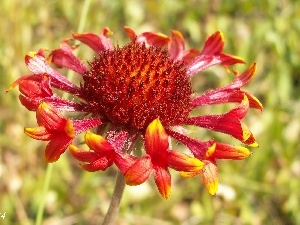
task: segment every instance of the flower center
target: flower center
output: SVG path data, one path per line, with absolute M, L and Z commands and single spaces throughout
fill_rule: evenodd
M 184 66 L 181 62 L 174 62 L 169 56 L 167 50 L 160 48 L 151 46 L 147 48 L 145 45 L 136 42 L 132 42 L 122 47 L 117 47 L 113 50 L 102 51 L 94 61 L 90 63 L 91 69 L 83 75 L 83 82 L 81 86 L 84 100 L 88 103 L 91 112 L 105 121 L 137 129 L 145 129 L 152 120 L 159 118 L 164 126 L 178 125 L 188 116 L 190 109 L 191 84 L 186 75 L 186 70 Z

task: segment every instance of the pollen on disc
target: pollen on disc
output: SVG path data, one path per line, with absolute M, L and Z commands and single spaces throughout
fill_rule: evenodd
M 184 66 L 181 62 L 174 62 L 169 56 L 167 50 L 153 46 L 147 47 L 143 44 L 132 42 L 122 47 L 117 47 L 113 50 L 107 50 L 100 53 L 90 65 L 90 70 L 83 75 L 83 82 L 81 85 L 82 92 L 91 112 L 105 121 L 123 125 L 129 128 L 141 129 L 145 129 L 151 121 L 157 118 L 166 126 L 178 125 L 187 116 L 190 111 L 190 100 L 192 91 L 190 82 L 186 75 L 186 70 Z

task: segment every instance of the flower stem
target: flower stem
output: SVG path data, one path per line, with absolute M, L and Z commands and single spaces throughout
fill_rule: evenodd
M 118 171 L 116 176 L 116 180 L 114 189 L 110 204 L 110 205 L 103 221 L 102 225 L 113 225 L 119 210 L 120 204 L 123 194 L 125 187 L 125 183 L 124 178 L 120 171 Z
M 47 193 L 48 191 L 51 178 L 53 167 L 53 163 L 49 163 L 47 166 L 46 172 L 45 179 L 43 187 L 42 197 L 40 202 L 36 219 L 36 221 L 35 225 L 41 225 L 43 216 L 44 209 L 46 198 Z

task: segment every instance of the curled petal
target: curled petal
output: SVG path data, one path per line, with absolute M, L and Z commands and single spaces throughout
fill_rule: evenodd
M 246 92 L 244 92 L 246 95 L 249 101 L 249 107 L 251 108 L 255 108 L 261 110 L 263 110 L 263 106 L 261 102 L 254 96 Z
M 220 31 L 216 31 L 215 33 L 208 37 L 206 41 L 203 49 L 201 52 L 202 55 L 212 55 L 216 54 L 221 53 L 224 47 L 224 36 L 222 32 Z
M 51 85 L 56 88 L 60 89 L 75 95 L 78 96 L 80 92 L 80 89 L 75 85 L 71 82 L 67 80 L 67 78 L 59 73 L 53 69 L 47 64 L 44 56 L 43 55 L 42 50 L 38 51 L 40 52 L 32 52 L 28 53 L 25 57 L 25 61 L 28 68 L 31 71 L 35 74 L 48 74 L 51 79 Z
M 57 161 L 62 153 L 64 153 L 67 148 L 70 144 L 72 142 L 73 138 L 70 138 L 68 135 L 64 134 L 58 134 L 53 137 L 52 137 L 45 150 L 45 154 L 44 158 L 46 162 L 53 162 Z
M 70 138 L 74 138 L 75 136 L 75 128 L 74 128 L 72 123 L 70 119 L 66 119 L 66 124 L 64 128 L 64 130 L 68 137 L 69 136 Z
M 246 124 L 244 124 L 241 120 L 246 114 L 249 107 L 249 103 L 247 98 L 245 95 L 243 101 L 233 109 L 227 113 L 220 115 L 209 115 L 189 118 L 185 121 L 186 124 L 199 126 L 205 128 L 216 131 L 224 133 L 231 135 L 244 143 L 248 144 L 248 140 L 251 136 L 251 143 L 250 144 L 255 143 L 255 139 Z
M 74 158 L 75 158 L 80 161 L 88 163 L 86 164 L 80 164 L 80 167 L 85 170 L 91 172 L 99 171 L 100 170 L 105 170 L 112 165 L 115 156 L 114 151 L 102 152 L 100 153 L 92 150 L 88 151 L 79 149 L 73 145 L 70 145 L 69 148 L 70 152 Z
M 222 53 L 222 51 L 224 47 L 224 35 L 219 30 L 212 35 L 208 37 L 205 43 L 204 47 L 199 56 L 194 59 L 188 66 L 188 68 L 187 75 L 190 76 L 194 75 L 199 72 L 209 67 L 217 64 L 221 64 L 225 66 L 227 65 L 231 65 L 239 63 L 244 63 L 244 60 L 239 57 L 230 55 L 228 54 Z
M 244 143 L 252 147 L 258 147 L 259 146 L 254 137 L 252 133 L 250 133 L 250 135 Z
M 155 174 L 154 176 L 156 185 L 161 195 L 164 199 L 168 199 L 171 193 L 171 176 L 167 168 L 157 167 L 155 169 L 154 167 Z
M 88 145 L 90 149 L 94 150 L 96 152 L 100 153 L 110 151 L 114 151 L 111 145 L 106 139 L 99 135 L 94 134 L 90 132 L 87 132 L 85 135 L 85 141 L 87 145 Z
M 31 75 L 20 78 L 24 78 L 18 80 L 19 87 L 19 91 L 24 95 L 33 98 L 38 98 L 49 97 L 53 95 L 53 92 L 50 85 L 50 81 L 49 77 L 45 74 L 38 74 L 34 75 Z
M 235 79 L 230 85 L 223 87 L 225 88 L 229 88 L 231 89 L 244 87 L 243 86 L 250 82 L 250 80 L 254 77 L 257 68 L 256 63 L 253 63 L 250 67 L 241 74 L 235 78 Z
M 93 172 L 101 170 L 103 171 L 105 170 L 112 165 L 113 162 L 111 158 L 103 157 L 101 157 L 91 163 L 87 164 L 80 164 L 80 167 L 85 170 L 89 172 Z
M 72 34 L 74 39 L 78 40 L 87 45 L 91 48 L 96 52 L 99 52 L 107 50 L 111 50 L 113 47 L 113 46 L 110 39 L 106 36 L 112 32 L 108 29 L 110 28 L 104 28 L 99 36 L 92 33 L 76 33 L 76 32 Z
M 19 95 L 19 99 L 22 105 L 26 107 L 29 111 L 36 111 L 38 106 L 40 104 L 40 100 L 39 102 L 38 100 L 33 98 L 29 98 L 23 95 Z
M 133 41 L 136 39 L 137 35 L 133 29 L 127 26 L 125 26 L 124 29 L 128 37 Z
M 171 33 L 170 41 L 168 46 L 168 50 L 170 54 L 171 58 L 172 58 L 176 61 L 180 61 L 179 60 L 183 61 L 186 65 L 190 63 L 192 61 L 198 56 L 200 55 L 200 51 L 196 49 L 193 49 L 185 50 L 185 41 L 182 35 L 179 31 L 175 30 L 174 29 Z
M 220 132 L 231 135 L 237 139 L 245 143 L 251 135 L 251 132 L 248 127 L 237 118 L 232 117 L 225 115 L 221 116 L 212 115 L 208 116 L 204 116 L 191 118 L 187 122 L 187 124 L 200 126 L 201 127 Z
M 238 89 L 231 89 L 219 88 L 221 89 L 217 89 L 210 91 L 209 91 L 193 99 L 191 104 L 193 108 L 200 106 L 218 104 L 233 102 L 235 102 L 239 103 L 243 100 L 245 95 L 246 95 L 249 101 L 249 107 L 251 108 L 255 108 L 261 110 L 263 109 L 263 107 L 259 100 L 254 96 L 246 92 L 242 91 Z
M 192 76 L 212 66 L 217 64 L 221 64 L 225 66 L 227 65 L 231 65 L 239 63 L 244 63 L 244 60 L 243 60 L 239 57 L 234 56 L 226 54 L 221 53 L 217 55 L 201 55 L 197 57 L 188 65 L 187 76 Z
M 138 185 L 144 183 L 149 177 L 153 169 L 150 156 L 144 156 L 138 160 L 128 169 L 124 175 L 126 184 L 131 185 Z
M 204 166 L 204 163 L 199 160 L 199 159 L 191 157 L 185 154 L 175 151 L 168 150 L 168 166 L 178 171 L 190 172 L 201 171 Z
M 180 174 L 181 176 L 185 178 L 189 178 L 199 175 L 202 171 L 201 169 L 200 171 L 192 172 L 185 172 L 181 171 Z
M 137 36 L 137 41 L 141 43 L 145 43 L 147 47 L 149 45 L 158 47 L 162 47 L 168 44 L 169 40 L 169 39 L 166 35 L 159 33 L 147 32 L 145 32 Z
M 207 160 L 204 168 L 202 171 L 202 178 L 205 185 L 210 194 L 215 195 L 218 189 L 218 170 L 217 165 L 215 161 L 209 161 Z
M 45 127 L 39 126 L 41 127 L 29 128 L 25 128 L 24 131 L 25 134 L 34 139 L 39 140 L 47 141 L 51 139 L 52 136 L 51 135 Z
M 63 132 L 71 138 L 74 138 L 75 134 L 75 131 L 72 122 L 68 119 L 64 118 L 58 110 L 50 105 L 46 104 L 44 102 L 40 104 L 36 113 L 37 121 L 40 126 L 44 126 L 50 133 L 52 132 L 54 133 Z
M 32 75 L 33 76 L 39 77 L 40 75 L 31 74 L 29 75 L 25 75 L 21 77 L 16 80 L 10 85 L 6 91 L 6 93 L 10 91 L 18 85 L 24 80 L 31 79 Z
M 40 126 L 44 126 L 46 129 L 51 130 L 63 130 L 66 124 L 66 120 L 57 109 L 49 105 L 44 102 L 42 102 L 39 106 L 36 112 L 37 121 Z
M 125 153 L 116 153 L 114 161 L 116 165 L 119 169 L 123 175 L 125 175 L 129 168 L 135 163 L 139 160 L 139 159 L 129 154 Z
M 251 152 L 247 148 L 240 146 L 234 146 L 222 143 L 216 143 L 216 150 L 212 153 L 210 157 L 216 159 L 228 159 L 239 160 L 244 159 L 251 155 Z
M 36 110 L 38 106 L 45 98 L 52 97 L 53 93 L 50 85 L 50 81 L 49 77 L 45 74 L 33 74 L 29 75 L 23 76 L 21 78 L 17 79 L 14 83 L 10 85 L 9 89 L 6 92 L 10 91 L 13 88 L 18 85 L 19 85 L 19 89 L 20 93 L 19 98 L 21 102 L 28 110 L 32 111 L 36 111 Z
M 85 65 L 81 63 L 81 61 L 73 54 L 73 50 L 69 45 L 70 40 L 68 39 L 69 40 L 64 40 L 61 44 L 61 48 L 59 49 L 57 49 L 51 52 L 47 59 L 50 63 L 51 62 L 60 67 L 65 67 L 70 69 L 76 72 L 77 73 L 82 74 L 87 71 L 87 69 Z
M 31 111 L 36 111 L 39 105 L 43 102 L 48 103 L 46 104 L 51 105 L 57 109 L 65 111 L 84 111 L 84 107 L 80 104 L 69 100 L 63 99 L 55 95 L 52 90 L 50 83 L 51 78 L 46 74 L 33 74 L 31 75 L 23 76 L 16 81 L 9 87 L 8 91 L 17 85 L 19 85 L 19 89 L 21 93 L 19 96 L 19 99 L 26 108 Z
M 203 160 L 201 159 L 206 159 L 207 156 L 206 155 L 207 151 L 212 151 L 215 149 L 215 145 L 213 141 L 201 142 L 203 141 L 196 140 L 191 138 L 187 136 L 171 130 L 167 129 L 168 134 L 188 147 L 197 158 Z
M 148 126 L 146 130 L 145 137 L 145 145 L 146 151 L 151 157 L 156 155 L 160 155 L 162 158 L 166 157 L 166 152 L 169 146 L 168 137 L 159 119 L 154 119 Z
M 247 84 L 253 77 L 255 73 L 256 69 L 256 65 L 254 62 L 247 70 L 240 75 L 236 77 L 234 81 L 230 84 L 224 87 L 213 90 L 211 90 L 197 97 L 192 100 L 192 105 L 193 107 L 197 107 L 203 105 L 208 105 L 224 103 L 233 102 L 241 102 L 244 98 L 245 94 L 246 95 L 249 101 L 249 107 L 252 108 L 256 108 L 261 110 L 264 108 L 263 107 L 259 100 L 254 96 L 246 92 L 240 90 L 240 88 Z
M 170 55 L 175 61 L 180 60 L 181 60 L 185 51 L 185 43 L 184 39 L 182 35 L 179 31 L 175 30 L 174 29 L 171 33 L 170 42 L 168 48 Z
M 74 158 L 75 158 L 80 161 L 84 162 L 88 162 L 90 163 L 97 160 L 98 158 L 94 151 L 89 151 L 80 149 L 73 145 L 70 145 L 69 148 L 70 152 Z
M 169 37 L 161 33 L 147 32 L 145 32 L 139 35 L 137 35 L 133 29 L 127 26 L 124 27 L 124 28 L 127 35 L 132 41 L 136 41 L 135 40 L 140 43 L 145 43 L 146 45 L 147 46 L 152 45 L 150 46 L 162 47 L 168 44 L 170 39 L 169 38 Z

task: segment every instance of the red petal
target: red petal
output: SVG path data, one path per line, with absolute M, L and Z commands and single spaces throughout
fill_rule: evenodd
M 170 40 L 169 37 L 163 34 L 159 33 L 149 32 L 145 32 L 139 35 L 137 35 L 133 29 L 127 26 L 124 27 L 124 28 L 127 35 L 132 41 L 136 40 L 137 42 L 144 43 L 147 45 L 150 45 L 158 47 L 162 47 L 168 44 Z
M 187 65 L 193 61 L 196 57 L 200 55 L 200 51 L 196 49 L 190 49 L 186 51 L 185 51 L 184 55 L 182 59 L 182 61 L 183 61 L 185 65 Z
M 148 154 L 153 158 L 158 155 L 162 157 L 161 161 L 162 160 L 166 160 L 163 158 L 166 156 L 166 152 L 169 147 L 168 138 L 168 136 L 165 131 L 159 119 L 154 119 L 148 126 L 146 130 L 145 137 L 145 149 L 147 153 Z
M 28 97 L 34 98 L 38 98 L 49 97 L 53 95 L 53 93 L 50 86 L 49 77 L 44 75 L 33 75 L 29 77 L 26 76 L 27 78 L 28 79 L 24 79 L 19 82 L 19 91 L 24 95 Z
M 117 153 L 115 156 L 115 157 L 114 161 L 116 165 L 119 169 L 123 175 L 125 175 L 129 168 L 135 163 L 139 160 L 139 159 L 126 153 Z
M 249 128 L 245 124 L 240 121 L 246 114 L 249 107 L 249 103 L 247 98 L 248 97 L 244 96 L 244 100 L 238 105 L 227 113 L 220 115 L 211 115 L 203 116 L 188 118 L 185 122 L 189 125 L 195 125 L 206 128 L 212 130 L 224 133 L 231 135 L 244 143 L 246 143 L 250 137 L 254 138 Z M 254 139 L 251 144 L 255 142 Z
M 164 199 L 168 199 L 171 193 L 171 176 L 167 168 L 156 167 L 154 170 L 155 172 L 155 182 L 160 193 Z
M 65 152 L 65 151 L 72 141 L 74 139 L 64 134 L 59 134 L 54 137 L 52 137 L 50 141 L 46 147 L 45 152 L 45 157 L 44 157 L 46 162 L 54 162 L 58 160 L 61 154 Z
M 125 176 L 125 180 L 126 184 L 131 185 L 138 185 L 144 183 L 149 177 L 153 169 L 152 166 L 151 159 L 149 156 L 145 156 L 141 158 L 128 169 L 124 176 Z
M 222 32 L 218 31 L 208 37 L 206 41 L 203 49 L 201 52 L 202 55 L 212 55 L 216 54 L 221 53 L 224 47 L 224 36 Z
M 202 174 L 202 178 L 204 183 L 210 194 L 215 195 L 218 189 L 218 170 L 216 162 L 212 161 L 206 161 L 206 164 L 203 170 Z
M 37 110 L 39 103 L 40 105 L 40 101 L 36 99 L 32 98 L 29 98 L 22 95 L 19 95 L 19 99 L 22 105 L 26 107 L 29 111 L 36 111 L 36 108 Z
M 241 74 L 235 78 L 235 80 L 229 85 L 223 88 L 229 88 L 231 89 L 236 88 L 240 88 L 244 86 L 249 83 L 254 76 L 256 71 L 256 63 L 253 63 L 250 67 Z
M 40 126 L 44 126 L 46 129 L 56 131 L 61 130 L 59 131 L 63 130 L 66 124 L 66 120 L 57 109 L 43 102 L 39 105 L 39 106 L 36 112 L 37 122 Z
M 44 74 L 31 74 L 29 75 L 25 75 L 21 77 L 15 81 L 11 84 L 6 92 L 10 91 L 12 89 L 18 85 L 22 85 L 20 84 L 26 85 L 26 82 L 30 81 L 33 82 L 41 83 L 43 79 L 44 80 L 47 81 L 42 83 L 44 83 L 45 91 L 47 90 L 47 91 L 52 93 L 52 91 L 49 84 L 46 88 L 46 84 L 48 83 L 48 76 Z M 21 91 L 28 91 L 25 93 L 31 94 L 30 91 L 31 91 L 36 94 L 37 90 L 29 88 L 26 88 L 25 86 L 20 89 L 19 87 L 19 90 L 24 94 L 26 94 Z M 40 91 L 40 87 L 38 87 L 39 90 L 37 91 Z M 52 95 L 51 93 L 50 97 Z M 28 89 L 30 90 L 27 90 Z
M 180 175 L 185 178 L 189 178 L 199 175 L 202 171 L 201 169 L 200 171 L 194 172 L 182 172 L 181 170 Z
M 175 61 L 180 60 L 182 59 L 183 55 L 185 52 L 185 43 L 184 39 L 182 35 L 179 31 L 175 30 L 174 29 L 171 33 L 170 42 L 168 48 L 171 58 L 173 58 Z
M 48 74 L 51 78 L 51 84 L 52 86 L 61 90 L 66 91 L 75 95 L 77 95 L 80 93 L 80 89 L 72 83 L 66 79 L 66 77 L 62 75 L 49 66 L 46 62 L 44 57 L 39 53 L 32 52 L 28 54 L 27 54 L 25 58 L 25 61 L 28 68 L 31 71 L 35 74 L 44 74 L 44 73 Z
M 245 94 L 246 95 L 249 101 L 249 106 L 250 108 L 254 108 L 262 110 L 264 108 L 263 107 L 259 100 L 254 96 L 246 92 L 242 91 L 238 89 L 234 89 L 220 88 L 221 89 L 217 89 L 210 91 L 209 91 L 193 99 L 192 102 L 193 108 L 200 106 L 216 104 L 227 103 L 232 102 L 236 102 L 240 103 L 244 98 Z
M 111 33 L 108 28 L 104 28 L 102 32 L 99 36 L 93 33 L 74 33 L 72 34 L 74 38 L 74 39 L 78 40 L 87 45 L 91 48 L 96 52 L 99 52 L 107 50 L 111 50 L 112 48 L 113 47 L 110 39 L 105 36 L 110 33 Z
M 51 133 L 49 133 L 49 131 L 44 127 L 37 127 L 33 128 L 25 128 L 24 131 L 25 134 L 34 139 L 40 140 L 47 141 L 51 139 Z
M 85 141 L 86 143 L 89 147 L 91 149 L 98 153 L 102 153 L 107 152 L 108 155 L 108 152 L 114 152 L 114 150 L 111 145 L 106 139 L 99 135 L 94 134 L 90 132 L 87 132 L 85 135 Z
M 60 67 L 65 67 L 70 69 L 76 72 L 77 73 L 82 74 L 87 71 L 87 69 L 85 65 L 81 63 L 81 61 L 73 54 L 72 50 L 73 50 L 68 44 L 69 40 L 66 40 L 61 43 L 61 49 L 57 49 L 51 52 L 47 59 L 50 63 L 51 62 Z
M 124 29 L 128 37 L 133 41 L 135 40 L 137 36 L 134 30 L 131 28 L 127 26 L 125 26 Z
M 91 172 L 93 172 L 101 170 L 105 170 L 112 165 L 113 162 L 111 158 L 104 157 L 100 157 L 102 158 L 99 158 L 95 161 L 89 164 L 81 164 L 80 167 L 85 170 Z
M 171 130 L 167 129 L 168 134 L 188 147 L 198 159 L 205 159 L 207 151 L 211 149 L 214 149 L 214 142 L 212 141 L 203 142 L 198 140 L 193 139 L 184 135 Z
M 247 158 L 252 153 L 247 148 L 239 146 L 234 146 L 222 143 L 216 143 L 216 149 L 212 154 L 210 157 L 212 158 L 219 159 L 228 159 L 239 160 Z
M 95 152 L 93 151 L 89 151 L 80 149 L 73 145 L 70 145 L 69 148 L 69 150 L 73 157 L 80 161 L 84 162 L 88 162 L 90 163 L 95 161 L 99 158 Z
M 190 172 L 201 171 L 205 164 L 198 159 L 179 152 L 169 150 L 168 153 L 168 166 L 178 171 Z
M 195 58 L 187 67 L 188 68 L 187 72 L 187 76 L 192 76 L 214 65 L 218 64 L 227 65 L 231 65 L 239 63 L 244 63 L 244 59 L 243 61 L 240 57 L 224 54 L 221 54 L 217 55 L 201 55 Z
M 79 149 L 73 145 L 69 145 L 69 149 L 74 158 L 75 158 L 80 161 L 84 162 L 88 162 L 88 164 L 81 164 L 80 167 L 85 170 L 91 172 L 102 170 L 105 170 L 112 165 L 114 158 L 114 152 L 107 152 L 107 154 L 98 154 L 97 152 L 93 151 L 88 151 Z
M 137 36 L 137 41 L 141 43 L 146 43 L 144 44 L 149 45 L 157 47 L 163 47 L 169 43 L 169 37 L 163 34 L 159 33 L 147 32 L 145 32 Z
M 202 71 L 207 68 L 216 64 L 221 64 L 225 66 L 227 65 L 231 65 L 239 63 L 244 63 L 244 60 L 239 57 L 227 54 L 222 53 L 222 51 L 224 47 L 224 38 L 223 34 L 219 31 L 217 31 L 206 40 L 204 47 L 199 56 L 194 59 L 188 66 L 188 68 L 187 75 L 190 76 L 194 75 L 199 72 Z

